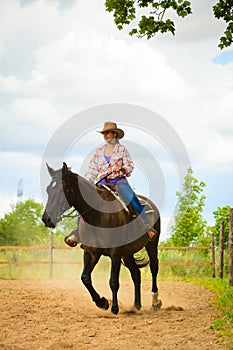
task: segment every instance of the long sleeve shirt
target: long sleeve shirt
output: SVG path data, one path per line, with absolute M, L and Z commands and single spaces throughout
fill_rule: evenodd
M 117 143 L 114 149 L 109 162 L 105 158 L 104 153 L 105 145 L 97 148 L 94 154 L 89 163 L 88 173 L 86 177 L 89 181 L 93 183 L 97 180 L 97 181 L 108 174 L 113 170 L 114 165 L 120 166 L 125 171 L 113 171 L 113 173 L 109 175 L 109 179 L 113 179 L 119 177 L 126 176 L 126 177 L 130 176 L 134 168 L 134 164 L 128 151 L 124 146 L 119 143 Z

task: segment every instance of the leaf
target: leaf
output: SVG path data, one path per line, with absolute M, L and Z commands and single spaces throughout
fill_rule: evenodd
M 131 36 L 135 34 L 137 34 L 137 29 L 133 28 L 135 29 L 133 29 L 129 32 L 129 36 L 130 34 Z

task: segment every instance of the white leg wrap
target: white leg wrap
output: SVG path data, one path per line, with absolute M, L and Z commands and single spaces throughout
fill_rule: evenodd
M 158 298 L 158 292 L 156 293 L 152 293 L 152 308 L 155 310 L 160 309 L 162 305 L 162 301 Z

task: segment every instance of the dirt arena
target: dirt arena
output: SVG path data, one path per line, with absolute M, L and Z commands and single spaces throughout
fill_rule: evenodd
M 229 349 L 224 341 L 219 341 L 214 331 L 209 328 L 217 315 L 211 304 L 211 294 L 203 288 L 190 283 L 178 282 L 159 282 L 160 296 L 163 302 L 162 310 L 155 312 L 151 310 L 150 282 L 142 282 L 142 300 L 143 306 L 141 311 L 136 313 L 131 308 L 133 301 L 132 281 L 122 281 L 119 293 L 120 311 L 117 316 L 111 314 L 110 310 L 104 311 L 98 309 L 92 301 L 88 293 L 80 281 L 58 281 L 54 280 L 44 281 L 12 281 L 0 280 L 0 350 L 35 350 L 44 349 L 55 350 L 70 349 L 74 350 L 87 349 L 99 349 L 116 350 L 125 349 L 144 350 L 161 349 L 167 350 L 178 349 L 190 350 Z M 110 299 L 111 294 L 107 281 L 95 281 L 94 285 L 101 294 Z

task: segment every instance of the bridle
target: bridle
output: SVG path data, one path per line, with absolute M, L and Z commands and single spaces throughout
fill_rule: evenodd
M 78 215 L 75 214 L 74 216 L 73 213 L 77 211 L 76 210 L 74 207 L 73 209 L 70 213 L 66 214 L 63 214 L 59 215 L 59 219 L 60 217 L 62 221 L 63 218 L 74 218 Z
M 77 216 L 73 214 L 76 210 L 74 207 L 73 209 L 70 213 L 66 214 L 65 213 L 66 211 L 70 209 L 70 207 L 68 208 L 66 208 L 66 203 L 67 201 L 65 195 L 64 196 L 64 203 L 61 210 L 58 212 L 57 217 L 58 222 L 62 221 L 64 217 L 65 218 L 74 218 Z M 59 181 L 57 180 L 61 181 L 62 177 L 62 175 L 57 173 L 53 176 L 52 175 L 52 180 L 50 185 L 53 189 L 53 183 Z M 63 193 L 64 195 L 64 190 Z M 61 185 L 62 187 L 62 184 Z

